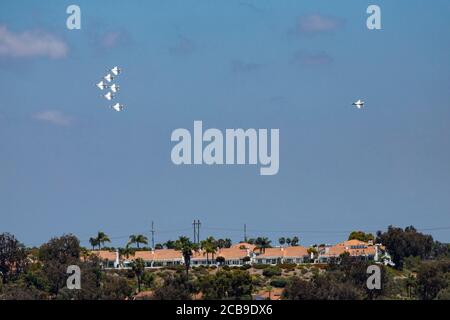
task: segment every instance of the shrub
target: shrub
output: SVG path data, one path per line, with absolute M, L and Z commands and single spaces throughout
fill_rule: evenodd
M 277 288 L 284 288 L 287 284 L 287 280 L 283 278 L 276 278 L 270 281 L 270 285 Z
M 297 265 L 294 263 L 281 263 L 283 264 L 278 264 L 278 267 L 282 269 L 286 269 L 290 271 L 294 270 L 295 269 Z
M 254 267 L 252 268 L 258 269 L 260 270 L 265 269 L 272 266 L 268 265 L 269 264 L 256 264 L 252 266 Z
M 271 266 L 263 270 L 263 275 L 267 277 L 280 276 L 281 274 L 281 270 L 280 268 L 275 266 Z

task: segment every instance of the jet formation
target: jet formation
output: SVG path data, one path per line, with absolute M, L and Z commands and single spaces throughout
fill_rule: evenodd
M 121 67 L 115 66 L 113 68 L 109 69 L 107 74 L 103 77 L 101 81 L 95 85 L 101 90 L 107 90 L 109 91 L 102 95 L 102 97 L 109 101 L 113 100 L 115 98 L 115 94 L 119 91 L 120 87 L 115 83 L 113 81 L 122 71 Z M 123 111 L 125 107 L 121 103 L 117 103 L 109 107 L 113 110 L 118 112 Z

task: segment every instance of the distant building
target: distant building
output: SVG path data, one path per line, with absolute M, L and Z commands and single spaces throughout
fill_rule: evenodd
M 266 248 L 261 254 L 258 248 L 254 245 L 246 243 L 238 243 L 233 245 L 229 248 L 217 248 L 215 253 L 207 253 L 203 250 L 193 251 L 191 258 L 191 266 L 208 266 L 221 264 L 231 266 L 242 266 L 246 264 L 267 264 L 274 265 L 284 263 L 288 263 L 299 264 L 312 262 L 317 263 L 328 263 L 331 261 L 339 261 L 340 256 L 345 253 L 363 260 L 373 260 L 378 263 L 382 263 L 386 265 L 393 265 L 391 259 L 384 246 L 378 244 L 368 243 L 357 240 L 351 240 L 332 245 L 327 245 L 316 247 L 317 254 L 314 256 L 308 252 L 308 248 L 301 246 L 297 246 Z M 184 264 L 184 259 L 181 252 L 173 249 L 162 249 L 158 250 L 138 250 L 126 257 L 120 256 L 118 251 L 94 250 L 90 254 L 97 256 L 101 261 L 103 267 L 108 269 L 117 268 L 127 268 L 131 267 L 131 263 L 138 258 L 142 259 L 146 268 L 156 268 L 176 266 Z
M 273 265 L 281 263 L 291 263 L 300 264 L 309 261 L 309 255 L 306 247 L 298 246 L 289 246 L 291 247 L 286 247 L 266 248 L 264 252 L 258 255 L 254 258 L 254 262 L 258 264 L 269 264 Z

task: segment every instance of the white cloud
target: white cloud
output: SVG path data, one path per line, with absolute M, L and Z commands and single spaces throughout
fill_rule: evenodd
M 45 110 L 47 111 L 42 111 L 35 114 L 34 113 L 34 118 L 40 121 L 48 122 L 56 125 L 63 126 L 67 126 L 71 124 L 72 120 L 72 119 L 60 111 L 54 110 Z
M 23 57 L 46 56 L 53 58 L 61 58 L 67 55 L 68 49 L 67 45 L 62 41 L 51 34 L 40 31 L 27 31 L 20 33 L 15 33 L 8 30 L 6 26 L 0 26 L 0 56 L 13 57 Z

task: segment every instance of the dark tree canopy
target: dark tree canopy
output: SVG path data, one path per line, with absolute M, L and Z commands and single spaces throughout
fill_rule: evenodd
M 432 236 L 423 234 L 417 231 L 413 226 L 407 227 L 405 229 L 389 226 L 387 232 L 378 232 L 376 241 L 385 245 L 394 262 L 399 269 L 403 267 L 404 258 L 411 256 L 418 257 L 422 259 L 429 259 L 432 255 L 432 250 L 434 246 L 434 242 Z
M 12 235 L 8 233 L 0 234 L 0 271 L 2 278 L 2 282 L 6 283 L 10 277 L 20 274 L 24 270 L 26 262 L 26 254 L 24 246 Z
M 353 239 L 366 242 L 375 240 L 373 234 L 369 233 L 366 233 L 362 231 L 354 231 L 352 232 L 351 232 L 348 238 L 348 240 L 353 240 Z
M 81 251 L 79 241 L 74 235 L 64 235 L 58 238 L 53 238 L 47 243 L 42 245 L 39 252 L 39 258 L 43 265 L 43 271 L 48 280 L 50 288 L 50 293 L 57 295 L 60 289 L 64 287 L 66 283 L 67 276 L 66 272 L 69 265 L 80 265 L 80 253 Z

